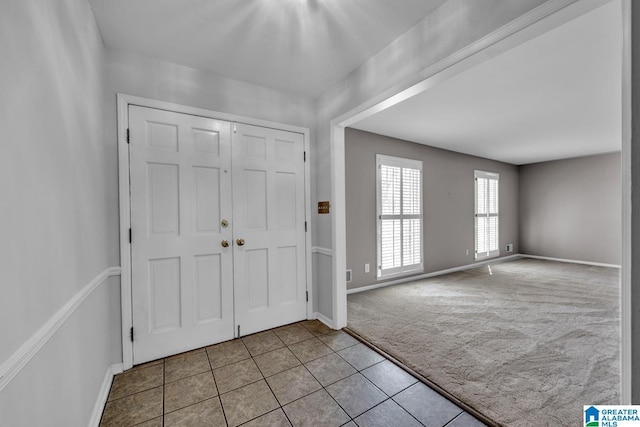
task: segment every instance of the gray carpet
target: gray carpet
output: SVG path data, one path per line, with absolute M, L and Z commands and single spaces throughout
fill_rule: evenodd
M 583 404 L 619 404 L 619 269 L 528 259 L 518 260 L 491 265 L 492 273 L 485 267 L 355 294 L 348 295 L 348 328 L 397 359 L 429 380 L 497 423 L 510 426 L 552 426 L 581 425 Z

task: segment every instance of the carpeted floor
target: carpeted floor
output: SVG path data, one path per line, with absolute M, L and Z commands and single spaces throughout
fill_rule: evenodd
M 581 425 L 583 404 L 619 404 L 619 269 L 528 259 L 518 260 L 491 265 L 492 273 L 485 267 L 355 294 L 348 295 L 348 328 L 497 423 L 509 426 L 558 426 Z

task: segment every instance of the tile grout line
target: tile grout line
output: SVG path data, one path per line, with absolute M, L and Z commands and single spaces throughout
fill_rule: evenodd
M 163 372 L 162 390 L 163 394 L 162 403 L 162 426 L 164 427 L 165 423 L 165 396 L 166 376 L 166 358 L 164 358 L 162 362 Z
M 354 419 L 350 416 L 344 407 L 338 402 L 337 401 L 331 394 L 327 389 L 327 387 L 321 383 L 320 382 L 306 366 L 305 367 L 309 372 L 320 384 L 322 388 L 325 392 L 347 416 L 350 420 L 342 425 L 347 424 L 352 421 L 355 423 Z M 336 356 L 341 357 L 336 351 L 332 349 L 332 355 L 333 354 L 338 355 Z M 336 383 L 342 380 L 343 379 L 340 379 L 328 385 L 331 385 Z M 345 361 L 348 365 L 353 367 L 354 366 L 350 365 L 345 359 Z M 329 356 L 331 353 L 327 355 L 325 356 Z M 319 358 L 315 359 L 313 360 L 318 360 Z
M 284 410 L 284 406 L 291 404 L 323 389 L 328 396 L 342 409 L 349 419 L 349 420 L 346 424 L 354 420 L 353 419 L 326 389 L 325 385 L 322 385 L 305 364 L 329 355 L 331 354 L 335 354 L 341 357 L 336 351 L 315 335 L 310 338 L 289 344 L 286 344 L 278 335 L 274 330 L 274 333 L 284 345 L 283 347 L 266 352 L 255 356 L 251 355 L 251 357 L 261 373 L 265 382 L 276 399 L 279 406 L 279 408 L 273 410 L 247 421 L 246 423 L 250 422 L 265 415 L 275 411 L 281 409 L 288 421 L 293 425 L 288 415 Z M 287 371 L 287 369 L 269 376 L 270 377 L 266 377 L 254 359 L 256 357 L 283 349 L 281 348 L 285 348 L 290 351 L 300 364 L 288 369 L 296 368 L 302 366 L 320 386 L 321 388 L 298 398 L 284 405 L 283 406 L 266 379 Z M 313 339 L 316 338 L 331 350 L 331 353 L 315 358 L 303 363 L 301 359 L 291 350 L 290 346 Z M 344 347 L 349 348 L 350 346 Z
M 318 337 L 329 335 L 324 333 L 324 335 L 314 336 L 325 345 L 331 349 L 331 353 L 310 360 L 304 363 L 299 359 L 302 364 L 317 382 L 320 383 L 321 388 L 344 413 L 350 420 L 343 424 L 343 426 L 351 422 L 355 422 L 355 417 L 351 417 L 344 407 L 343 407 L 326 388 L 354 375 L 361 372 L 351 364 L 337 352 L 357 345 L 359 342 L 356 343 L 338 350 L 336 350 Z M 319 359 L 334 354 L 354 369 L 356 372 L 343 378 L 337 380 L 325 386 L 319 380 L 308 368 L 305 363 L 309 363 Z M 302 399 L 320 390 L 315 390 L 317 391 L 301 397 L 289 403 L 289 404 Z M 312 338 L 307 339 L 311 340 Z M 387 394 L 383 392 L 383 394 Z
M 329 392 L 326 388 L 318 379 L 298 357 L 291 349 L 290 350 L 294 355 L 300 361 L 302 365 L 316 381 L 320 384 L 321 388 L 336 404 L 346 414 L 349 419 L 350 420 L 342 425 L 345 425 L 352 421 L 355 422 L 351 416 L 347 412 L 335 399 Z M 331 350 L 333 352 L 308 361 L 305 363 L 309 363 L 313 361 L 330 355 L 335 353 L 338 357 L 342 357 L 332 348 L 328 346 Z M 299 398 L 293 401 L 288 403 L 289 404 L 302 399 L 320 390 L 317 390 L 313 392 Z M 327 345 L 321 339 L 320 341 Z M 351 366 L 346 360 L 345 362 Z M 283 408 L 283 412 L 286 414 Z M 313 336 L 316 338 L 318 336 Z M 337 382 L 341 380 L 335 381 Z M 333 384 L 336 382 L 332 383 Z
M 369 409 L 358 415 L 358 417 L 361 416 L 386 402 L 391 401 L 397 405 L 406 413 L 422 426 L 426 425 L 419 420 L 410 412 L 397 402 L 390 396 L 386 395 L 386 393 L 384 394 L 388 397 L 385 400 L 375 405 Z M 461 414 L 458 414 L 454 419 L 458 417 Z M 441 427 L 445 427 L 447 426 L 443 426 Z M 354 421 L 355 423 L 355 418 Z
M 209 400 L 217 399 L 221 402 L 219 398 L 219 395 L 216 382 L 214 377 L 213 379 L 216 386 L 216 396 L 209 397 L 189 404 L 185 406 L 178 408 L 168 412 L 165 412 L 164 397 L 164 389 L 163 392 L 163 416 L 162 414 L 163 422 L 164 427 L 164 417 L 169 414 L 197 405 Z M 181 378 L 165 384 L 163 385 L 171 384 L 189 378 L 208 372 L 204 371 L 199 373 Z M 205 353 L 207 354 L 207 360 L 208 358 L 208 354 L 205 349 Z M 211 366 L 210 361 L 209 362 L 209 366 Z M 212 370 L 211 372 L 213 377 Z M 223 413 L 224 416 L 224 410 Z M 225 420 L 226 423 L 226 417 Z
M 452 422 L 466 412 L 464 410 L 458 414 L 446 423 L 443 427 L 446 427 L 450 425 Z
M 211 347 L 212 353 L 215 349 L 215 346 L 222 343 L 218 343 L 208 346 L 202 347 L 202 351 L 194 350 L 198 353 L 203 353 L 207 359 L 207 363 L 209 370 L 185 376 L 167 383 L 166 378 L 167 374 L 166 369 L 168 358 L 163 358 L 158 362 L 155 365 L 161 365 L 163 370 L 162 375 L 162 426 L 166 425 L 166 386 L 170 384 L 210 372 L 214 381 L 214 385 L 217 395 L 171 411 L 171 413 L 196 405 L 211 399 L 216 398 L 222 410 L 222 415 L 227 426 L 229 426 L 229 421 L 224 407 L 222 403 L 222 396 L 252 384 L 262 381 L 266 383 L 269 390 L 274 397 L 277 404 L 277 407 L 258 416 L 243 422 L 243 425 L 250 422 L 279 410 L 283 412 L 288 422 L 293 425 L 293 423 L 286 411 L 284 411 L 284 407 L 307 397 L 315 393 L 322 391 L 329 396 L 336 406 L 342 410 L 348 419 L 348 421 L 342 425 L 348 424 L 364 414 L 386 403 L 390 400 L 406 413 L 410 415 L 411 419 L 415 419 L 420 425 L 424 425 L 417 418 L 394 399 L 397 396 L 418 383 L 423 383 L 420 377 L 415 375 L 403 365 L 397 363 L 394 359 L 383 352 L 363 341 L 358 337 L 341 330 L 317 335 L 304 325 L 300 324 L 305 331 L 314 335 L 289 344 L 285 343 L 278 333 L 274 330 L 272 334 L 282 346 L 259 354 L 253 355 L 249 350 L 243 338 L 238 339 L 242 344 L 242 348 L 247 352 L 248 356 L 247 358 L 224 364 L 215 369 L 224 368 L 243 361 L 251 360 L 261 377 L 259 380 L 250 382 L 239 387 L 229 390 L 224 393 L 220 393 L 214 372 L 213 363 L 207 347 Z M 363 379 L 374 386 L 375 389 L 381 392 L 385 399 L 360 413 L 352 417 L 338 401 L 329 393 L 328 388 L 341 381 L 354 376 L 359 373 Z M 295 368 L 299 370 L 300 366 L 304 367 L 304 372 L 308 373 L 313 380 L 321 387 L 318 389 L 297 398 L 283 405 L 280 401 L 267 379 L 283 373 Z M 414 378 L 416 382 L 405 387 L 392 394 L 388 394 L 377 384 L 362 372 L 388 361 Z M 355 372 L 325 385 L 321 383 L 319 379 L 306 365 L 322 358 L 331 356 L 334 357 L 336 355 L 349 366 L 355 370 Z M 270 375 L 267 377 L 264 372 L 257 363 L 256 358 L 275 352 L 284 350 L 285 349 L 290 353 L 299 364 L 285 369 Z M 340 352 L 357 346 L 358 344 L 362 344 L 364 348 L 368 348 L 378 354 L 383 359 L 372 364 L 359 369 L 354 366 L 339 353 Z M 322 343 L 321 347 L 327 347 L 331 352 L 310 359 L 303 363 L 301 357 L 292 351 L 291 346 L 313 340 L 311 339 L 316 338 L 318 342 Z M 356 343 L 352 343 L 342 348 L 344 341 L 340 341 L 341 336 L 337 335 L 337 341 L 334 345 L 334 338 L 325 340 L 321 339 L 332 333 L 338 334 L 339 332 L 355 338 Z M 149 387 L 149 388 L 125 395 L 113 400 L 116 401 L 151 390 L 155 387 Z M 463 407 L 458 409 L 462 410 L 442 427 L 448 426 L 466 412 Z M 234 356 L 233 352 L 229 353 L 220 353 L 220 360 L 231 360 Z M 261 360 L 268 362 L 265 366 L 274 366 L 274 362 L 280 362 L 279 357 L 274 357 L 271 361 L 267 358 Z M 308 353 L 312 356 L 318 353 L 315 350 Z M 154 365 L 151 365 L 142 369 L 152 368 Z M 298 381 L 296 376 L 292 381 Z M 323 350 L 319 349 L 319 353 L 327 350 Z M 283 360 L 289 359 L 288 355 Z M 357 362 L 361 359 L 353 359 Z M 185 353 L 195 352 L 193 350 Z M 104 410 L 101 419 L 104 417 Z M 269 347 L 263 345 L 262 348 Z M 151 420 L 145 420 L 144 423 Z M 332 344 L 330 346 L 327 341 Z M 284 365 L 288 365 L 285 361 Z M 322 374 L 319 370 L 318 374 Z
M 271 386 L 264 376 L 263 374 L 263 379 L 269 389 L 274 397 L 279 406 L 279 408 L 277 408 L 269 412 L 268 413 L 272 412 L 278 409 L 281 409 L 289 423 L 293 426 L 293 424 L 284 410 L 283 406 L 273 390 Z M 262 416 L 267 415 L 265 414 L 264 414 L 257 417 L 253 419 L 256 419 Z M 255 359 L 254 362 L 255 364 Z
M 375 383 L 362 373 L 363 371 L 386 361 L 392 362 L 381 354 L 376 352 L 378 354 L 384 358 L 382 360 L 360 369 L 357 368 L 350 363 L 341 355 L 337 352 L 354 347 L 362 342 L 358 341 L 356 343 L 338 350 L 332 349 L 335 354 L 356 370 L 356 372 L 344 378 L 338 380 L 326 386 L 323 386 L 327 393 L 345 412 L 354 423 L 356 418 L 364 414 L 378 406 L 390 400 L 395 403 L 404 411 L 417 421 L 420 425 L 424 425 L 403 407 L 393 400 L 392 397 L 411 387 L 414 383 L 408 386 L 391 396 L 379 387 Z M 346 411 L 329 392 L 326 387 L 337 383 L 347 378 L 355 376 L 356 374 L 360 374 L 365 380 L 369 382 L 384 395 L 386 399 L 352 418 Z
M 143 393 L 161 387 L 163 387 L 163 384 L 159 385 L 158 385 L 134 392 L 111 400 L 106 403 L 108 403 L 115 402 L 129 397 Z
M 394 403 L 398 405 L 402 410 L 414 419 L 421 425 L 424 426 L 424 424 L 419 420 L 410 412 L 399 403 L 392 398 L 420 382 L 416 377 L 416 382 L 415 382 L 397 392 L 392 395 L 390 395 L 383 390 L 374 382 L 362 372 L 370 368 L 381 364 L 386 361 L 390 362 L 395 366 L 400 367 L 385 356 L 381 354 L 376 351 L 377 354 L 383 357 L 383 360 L 382 360 L 364 368 L 359 370 L 356 368 L 357 373 L 358 373 L 375 387 L 383 393 L 387 398 L 381 402 L 375 405 L 357 416 L 353 418 L 355 424 L 355 418 L 360 416 L 390 400 Z M 352 374 L 352 376 L 356 374 Z M 458 414 L 456 417 L 460 415 Z
M 351 420 L 347 422 L 343 424 L 343 425 L 347 424 L 352 421 L 355 423 L 355 421 L 354 419 L 346 410 L 334 397 L 326 388 L 327 387 L 323 387 L 323 388 L 327 394 L 336 404 L 339 408 L 343 410 L 343 411 L 347 416 L 347 417 Z
M 393 398 L 417 384 L 422 382 L 418 378 L 408 372 L 399 365 L 385 355 L 378 352 L 376 349 L 369 347 L 371 349 L 384 358 L 384 359 L 358 371 L 362 376 L 370 382 L 388 398 L 358 416 L 360 416 L 372 409 L 389 400 L 395 403 L 404 411 L 417 421 L 421 425 L 425 426 L 421 421 L 416 418 L 413 413 L 408 410 Z M 402 389 L 396 393 L 390 395 L 383 391 L 380 387 L 367 377 L 361 372 L 387 361 L 388 361 L 408 373 L 417 380 L 416 382 Z M 446 427 L 457 418 L 467 411 L 460 407 L 458 408 L 462 411 L 441 427 Z M 362 342 L 367 347 L 366 343 Z
M 293 353 L 289 347 L 278 335 L 275 331 L 273 331 L 276 336 L 284 346 L 270 351 L 253 356 L 249 351 L 250 357 L 258 369 L 263 378 L 250 384 L 252 384 L 260 381 L 264 381 L 274 397 L 279 407 L 264 414 L 262 414 L 241 424 L 242 425 L 250 422 L 268 414 L 277 411 L 278 409 L 282 410 L 282 411 L 290 424 L 293 425 L 293 424 L 286 413 L 282 404 L 281 404 L 271 386 L 267 380 L 267 376 L 264 375 L 264 373 L 254 358 L 259 356 L 280 350 L 284 348 L 288 349 L 300 363 L 302 366 L 302 363 L 297 356 Z M 270 377 L 277 375 L 282 372 L 279 372 L 269 376 Z M 243 341 L 243 345 L 246 347 Z M 301 365 L 297 365 L 296 367 Z M 241 388 L 245 386 L 239 387 Z
M 445 390 L 434 382 L 419 373 L 402 362 L 391 353 L 387 353 L 376 345 L 366 340 L 358 333 L 347 326 L 341 330 L 358 340 L 367 347 L 386 358 L 406 372 L 415 377 L 422 384 L 439 394 L 447 400 L 462 409 L 463 412 L 467 412 L 473 417 L 488 426 L 492 426 L 497 425 L 486 416 L 474 408 Z
M 211 371 L 211 373 L 216 389 L 217 396 L 214 397 L 218 400 L 225 422 L 225 425 L 228 426 L 229 424 L 224 407 L 222 403 L 221 394 L 216 380 L 213 371 L 213 366 L 212 366 L 207 347 L 204 348 Z

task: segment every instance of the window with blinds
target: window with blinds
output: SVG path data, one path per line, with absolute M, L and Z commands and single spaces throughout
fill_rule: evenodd
M 381 155 L 377 155 L 377 203 L 378 269 L 377 277 L 380 278 L 423 270 L 422 251 L 422 162 L 413 160 Z
M 475 170 L 475 258 L 480 259 L 499 255 L 499 173 L 494 173 Z

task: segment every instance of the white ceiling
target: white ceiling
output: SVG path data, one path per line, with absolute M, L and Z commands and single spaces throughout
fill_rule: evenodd
M 89 0 L 94 12 L 100 32 L 107 47 L 184 65 L 261 86 L 310 97 L 317 96 L 382 49 L 440 5 L 444 0 L 181 0 Z
M 418 95 L 353 125 L 359 129 L 460 152 L 515 164 L 524 164 L 621 150 L 621 29 L 620 2 L 615 0 L 447 80 Z M 106 46 L 195 68 L 261 86 L 314 98 L 344 77 L 444 2 L 439 0 L 89 0 Z
M 447 80 L 418 95 L 353 125 L 359 129 L 455 151 L 516 164 L 524 164 L 617 151 L 621 148 L 621 5 L 615 0 Z

